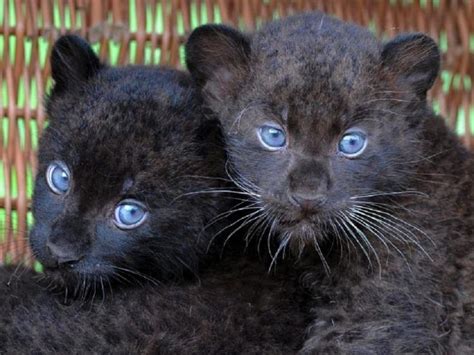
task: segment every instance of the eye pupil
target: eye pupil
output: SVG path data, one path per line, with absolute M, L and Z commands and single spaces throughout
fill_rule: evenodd
M 66 182 L 66 184 L 69 180 L 69 177 L 67 175 L 64 171 L 61 171 L 61 173 L 60 178 L 62 182 Z
M 275 138 L 279 136 L 279 132 L 276 129 L 272 128 L 268 130 L 270 131 L 269 132 L 272 136 L 273 137 Z

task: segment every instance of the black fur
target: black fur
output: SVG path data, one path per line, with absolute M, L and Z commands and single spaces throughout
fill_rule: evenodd
M 439 52 L 433 40 L 422 34 L 403 35 L 383 44 L 367 30 L 319 13 L 291 17 L 270 23 L 252 35 L 244 35 L 233 29 L 216 25 L 203 26 L 192 33 L 186 46 L 188 67 L 202 91 L 207 105 L 219 118 L 223 126 L 232 164 L 231 175 L 260 209 L 270 225 L 268 238 L 275 232 L 282 254 L 287 247 L 300 255 L 314 259 L 314 271 L 306 274 L 306 280 L 314 291 L 314 321 L 302 352 L 317 353 L 397 354 L 402 353 L 472 353 L 474 348 L 473 305 L 474 284 L 472 274 L 473 262 L 474 166 L 472 157 L 426 102 L 426 91 L 431 87 L 439 69 Z M 360 155 L 349 159 L 338 148 L 341 138 L 351 129 L 366 133 L 368 144 Z M 262 128 L 269 124 L 282 130 L 286 134 L 287 144 L 270 152 L 257 137 Z
M 226 209 L 230 200 L 209 190 L 222 190 L 226 185 L 224 178 L 224 157 L 219 128 L 214 121 L 205 119 L 200 108 L 200 102 L 186 74 L 175 70 L 135 66 L 112 68 L 101 64 L 86 42 L 76 36 L 64 36 L 57 41 L 52 52 L 52 72 L 56 83 L 46 103 L 50 123 L 41 137 L 38 159 L 39 165 L 33 200 L 33 212 L 35 223 L 30 234 L 30 243 L 34 254 L 46 268 L 47 275 L 73 293 L 83 292 L 90 284 L 149 279 L 163 280 L 196 273 L 199 263 L 219 225 L 214 224 L 203 230 L 215 216 Z M 141 202 L 147 209 L 149 214 L 145 223 L 133 229 L 120 229 L 114 223 L 114 210 L 121 201 L 132 198 Z M 71 189 L 65 194 L 55 194 L 47 184 L 46 173 L 48 166 L 54 161 L 62 161 L 71 172 Z M 195 193 L 204 190 L 208 193 Z
M 140 288 L 122 289 L 92 303 L 75 301 L 64 303 L 64 297 L 56 297 L 46 290 L 38 280 L 42 276 L 26 270 L 0 269 L 0 353 L 5 354 L 46 354 L 59 353 L 82 354 L 212 354 L 293 354 L 302 346 L 304 329 L 307 324 L 304 294 L 298 291 L 286 272 L 283 276 L 265 275 L 266 270 L 260 263 L 244 261 L 240 258 L 223 260 L 219 266 L 205 272 L 201 280 L 183 285 L 170 285 L 157 286 L 150 284 Z
M 224 157 L 219 128 L 216 123 L 203 117 L 198 96 L 191 86 L 187 75 L 173 70 L 139 67 L 110 68 L 100 63 L 84 41 L 72 35 L 60 38 L 52 53 L 53 74 L 57 82 L 46 104 L 51 121 L 40 141 L 39 166 L 33 202 L 35 224 L 29 238 L 34 253 L 46 268 L 45 274 L 37 275 L 25 269 L 0 269 L 0 353 L 15 353 L 99 353 L 215 353 L 291 353 L 300 348 L 307 323 L 306 294 L 298 284 L 295 269 L 282 270 L 275 276 L 267 274 L 267 263 L 226 247 L 224 260 L 218 261 L 213 249 L 205 256 L 209 243 L 231 220 L 215 223 L 220 212 L 224 218 L 232 200 L 220 191 L 229 189 L 224 174 Z M 133 229 L 125 230 L 116 227 L 113 211 L 120 201 L 131 198 L 141 201 L 147 208 L 148 217 L 143 224 Z M 48 165 L 61 160 L 70 170 L 70 188 L 63 194 L 54 193 L 47 181 Z M 182 276 L 199 272 L 201 277 L 182 281 Z M 216 251 L 222 252 L 220 243 L 216 242 Z M 231 230 L 224 229 L 222 234 L 225 238 Z M 115 282 L 129 287 L 116 287 Z M 241 252 L 243 243 L 237 243 Z

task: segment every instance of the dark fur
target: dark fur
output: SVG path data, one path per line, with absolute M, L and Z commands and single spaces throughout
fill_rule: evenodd
M 276 231 L 283 253 L 286 247 L 315 260 L 314 271 L 305 275 L 314 295 L 313 321 L 303 352 L 320 353 L 468 353 L 474 351 L 473 306 L 473 203 L 473 158 L 426 103 L 426 94 L 438 74 L 440 57 L 436 44 L 424 34 L 401 35 L 386 43 L 381 43 L 367 30 L 318 13 L 292 17 L 270 23 L 251 36 L 226 27 L 211 25 L 200 27 L 192 33 L 186 47 L 188 67 L 202 91 L 209 108 L 217 114 L 223 125 L 233 168 L 232 177 L 264 213 L 271 226 L 267 231 Z M 369 137 L 368 146 L 361 156 L 350 160 L 337 152 L 337 144 L 344 132 L 351 127 L 363 128 Z M 280 125 L 287 133 L 288 147 L 274 152 L 264 150 L 257 137 L 257 127 L 269 122 Z M 294 203 L 296 195 L 308 203 Z
M 228 248 L 224 260 L 217 262 L 211 249 L 208 259 L 204 254 L 214 235 L 229 222 L 211 223 L 212 219 L 229 207 L 229 199 L 217 190 L 227 189 L 224 177 L 224 156 L 218 124 L 202 116 L 199 98 L 191 86 L 187 75 L 173 70 L 139 67 L 111 68 L 101 64 L 84 40 L 66 35 L 57 42 L 52 53 L 53 77 L 56 83 L 46 105 L 51 121 L 40 141 L 39 166 L 33 202 L 35 224 L 30 237 L 33 252 L 47 269 L 41 276 L 20 268 L 14 272 L 8 269 L 0 269 L 0 353 L 168 353 L 292 353 L 301 346 L 308 313 L 304 308 L 305 292 L 298 286 L 294 269 L 271 277 L 261 261 Z M 150 215 L 145 224 L 127 232 L 116 227 L 112 222 L 114 208 L 120 200 L 132 197 L 145 203 Z M 72 173 L 73 186 L 66 195 L 55 195 L 44 182 L 47 165 L 58 160 L 65 162 Z M 202 278 L 183 281 L 182 276 L 197 274 L 199 265 Z M 75 262 L 60 263 L 61 257 L 67 257 Z M 130 286 L 117 288 L 114 282 Z
M 103 288 L 108 282 L 152 278 L 158 280 L 180 278 L 184 275 L 196 273 L 199 263 L 219 225 L 215 224 L 203 231 L 212 219 L 229 205 L 229 200 L 213 193 L 192 194 L 196 191 L 222 189 L 226 184 L 224 180 L 224 157 L 219 128 L 214 121 L 204 119 L 200 107 L 200 101 L 191 85 L 191 80 L 186 74 L 175 70 L 135 66 L 112 68 L 101 63 L 86 42 L 75 36 L 65 36 L 58 40 L 52 52 L 52 73 L 56 84 L 46 102 L 47 111 L 50 122 L 41 138 L 38 158 L 39 162 L 33 201 L 34 226 L 30 234 L 30 243 L 34 254 L 45 267 L 48 275 L 72 293 L 82 291 L 96 282 Z M 143 225 L 131 230 L 121 230 L 112 223 L 115 206 L 124 198 L 133 198 L 145 204 L 149 211 L 149 217 Z M 66 195 L 55 195 L 46 184 L 45 175 L 48 164 L 60 160 L 68 166 L 72 176 L 72 188 Z M 49 246 L 69 257 L 79 259 L 78 263 L 61 265 Z
M 17 271 L 13 277 L 12 269 L 0 269 L 0 353 L 5 354 L 49 354 L 53 353 L 90 354 L 136 354 L 140 353 L 163 354 L 293 354 L 302 345 L 307 311 L 304 307 L 304 294 L 296 292 L 295 284 L 286 277 L 265 275 L 266 269 L 259 263 L 226 258 L 219 266 L 205 273 L 199 283 L 191 282 L 185 285 L 166 285 L 159 287 L 149 284 L 141 288 L 124 289 L 92 304 L 77 302 L 64 304 L 62 297 L 54 297 L 37 283 L 38 275 L 28 271 Z

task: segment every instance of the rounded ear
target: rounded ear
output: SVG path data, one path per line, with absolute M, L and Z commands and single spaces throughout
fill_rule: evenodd
M 401 34 L 384 45 L 381 56 L 383 66 L 390 74 L 394 76 L 396 81 L 409 86 L 419 97 L 425 97 L 427 92 L 432 86 L 438 74 L 440 67 L 440 55 L 438 47 L 434 40 L 425 34 L 419 33 L 414 33 L 410 34 Z
M 51 64 L 52 76 L 55 82 L 54 91 L 58 92 L 66 89 L 79 83 L 87 80 L 96 74 L 103 66 L 99 59 L 90 46 L 85 40 L 78 36 L 74 35 L 64 35 L 57 40 L 53 47 L 51 57 Z
M 245 74 L 250 55 L 250 41 L 243 33 L 230 27 L 222 25 L 203 25 L 194 30 L 191 34 L 185 46 L 186 60 L 186 64 L 194 79 L 201 87 L 206 87 L 206 91 L 218 95 L 219 91 L 227 94 L 237 79 Z

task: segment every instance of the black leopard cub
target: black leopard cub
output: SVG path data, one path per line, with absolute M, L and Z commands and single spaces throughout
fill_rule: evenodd
M 46 104 L 50 122 L 40 141 L 39 166 L 33 200 L 34 226 L 30 236 L 33 253 L 45 267 L 43 275 L 24 269 L 0 269 L 0 352 L 9 354 L 28 353 L 42 354 L 61 353 L 83 354 L 136 353 L 255 353 L 294 353 L 301 347 L 307 320 L 305 306 L 306 294 L 298 285 L 293 267 L 272 276 L 267 273 L 268 266 L 256 256 L 243 252 L 243 244 L 223 250 L 218 239 L 231 233 L 231 223 L 226 217 L 233 206 L 236 197 L 225 176 L 225 158 L 218 125 L 203 116 L 199 97 L 186 74 L 174 70 L 131 66 L 116 69 L 102 64 L 85 41 L 75 36 L 66 36 L 59 39 L 52 51 L 52 71 L 55 84 Z
M 66 36 L 57 41 L 51 55 L 52 76 L 55 84 L 46 101 L 47 113 L 50 121 L 41 138 L 38 155 L 39 167 L 36 179 L 32 209 L 35 221 L 29 239 L 34 256 L 42 263 L 49 278 L 75 292 L 116 281 L 179 278 L 187 273 L 196 273 L 200 257 L 204 255 L 217 224 L 202 231 L 229 201 L 212 192 L 224 186 L 224 157 L 219 130 L 212 121 L 204 119 L 198 98 L 187 74 L 175 70 L 135 66 L 116 68 L 101 63 L 88 44 L 78 37 Z M 210 193 L 195 193 L 204 190 Z
M 303 258 L 314 258 L 313 271 L 303 277 L 311 287 L 314 299 L 313 320 L 303 352 L 325 354 L 474 353 L 474 158 L 432 110 L 426 96 L 439 72 L 440 54 L 435 41 L 421 33 L 404 34 L 382 43 L 368 30 L 319 13 L 311 13 L 274 21 L 249 36 L 227 26 L 209 25 L 198 28 L 190 36 L 186 49 L 188 67 L 202 91 L 207 106 L 219 117 L 224 129 L 230 160 L 229 172 L 248 195 L 261 218 L 249 217 L 249 224 L 268 223 L 265 235 L 278 241 L 280 256 L 287 248 Z

